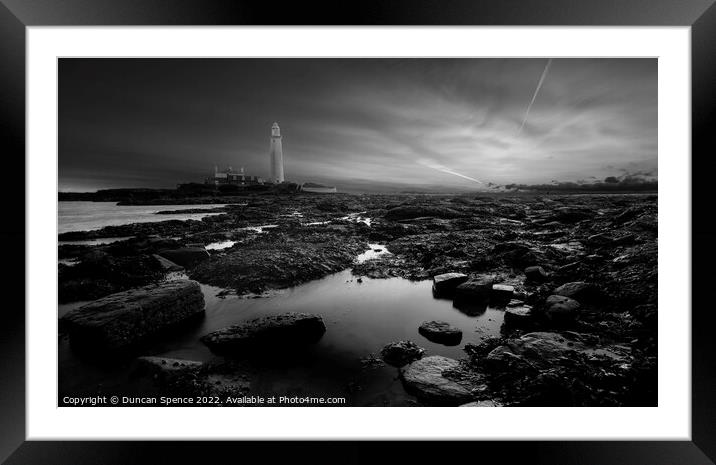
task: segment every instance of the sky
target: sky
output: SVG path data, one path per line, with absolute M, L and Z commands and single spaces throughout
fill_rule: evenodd
M 327 183 L 346 191 L 379 191 L 420 189 L 455 190 L 487 189 L 491 185 L 603 180 L 606 176 L 643 176 L 654 180 L 657 175 L 657 59 L 493 59 L 360 59 L 201 59 L 65 59 L 59 59 L 59 191 L 86 191 L 123 187 L 175 187 L 178 183 L 201 182 L 213 172 L 213 166 L 244 168 L 247 174 L 268 177 L 270 128 L 274 121 L 281 126 L 286 181 Z

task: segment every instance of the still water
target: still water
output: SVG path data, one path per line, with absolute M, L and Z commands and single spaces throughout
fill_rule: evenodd
M 188 209 L 208 209 L 225 206 L 224 204 L 193 205 L 183 205 L 121 206 L 111 202 L 69 201 L 58 202 L 58 234 L 73 231 L 84 231 L 100 229 L 105 226 L 115 226 L 136 223 L 156 222 L 176 219 L 181 220 L 193 219 L 198 220 L 204 217 L 221 214 L 216 212 L 198 213 L 188 214 L 184 213 L 156 215 L 157 211 L 170 211 Z
M 205 318 L 180 334 L 157 341 L 145 350 L 144 354 L 203 361 L 210 360 L 214 355 L 198 340 L 202 335 L 220 328 L 258 317 L 286 312 L 303 312 L 320 314 L 328 329 L 320 341 L 299 357 L 292 357 L 291 363 L 263 363 L 251 387 L 252 393 L 268 395 L 297 395 L 346 396 L 349 405 L 405 405 L 414 398 L 403 390 L 396 368 L 389 366 L 366 368 L 360 361 L 370 354 L 378 355 L 381 348 L 389 342 L 409 339 L 426 349 L 426 355 L 442 355 L 454 358 L 464 357 L 462 347 L 469 342 L 478 343 L 486 337 L 499 334 L 504 311 L 490 308 L 477 315 L 469 315 L 453 307 L 452 301 L 433 298 L 430 281 L 412 282 L 401 278 L 381 279 L 362 278 L 360 282 L 348 269 L 321 279 L 275 293 L 268 297 L 250 298 L 233 296 L 219 297 L 221 289 L 202 284 L 206 302 Z M 60 392 L 75 392 L 100 386 L 104 389 L 120 388 L 129 378 L 123 368 L 82 360 L 72 353 L 65 339 L 60 340 Z M 417 332 L 419 325 L 425 320 L 443 320 L 462 329 L 464 337 L 458 346 L 447 346 L 430 342 Z M 78 304 L 60 308 L 61 315 Z
M 467 312 L 453 307 L 453 301 L 433 298 L 430 281 L 413 282 L 402 278 L 380 279 L 356 278 L 349 269 L 311 282 L 256 298 L 226 296 L 222 289 L 202 284 L 206 305 L 204 318 L 176 334 L 155 340 L 144 348 L 142 354 L 202 361 L 209 361 L 214 356 L 198 339 L 209 332 L 254 318 L 286 312 L 303 312 L 321 315 L 328 329 L 319 342 L 297 355 L 290 353 L 271 361 L 261 361 L 251 386 L 251 393 L 262 395 L 301 395 L 346 397 L 348 405 L 410 405 L 415 399 L 403 390 L 396 367 L 363 363 L 372 354 L 377 357 L 382 347 L 388 343 L 401 340 L 411 340 L 426 349 L 426 354 L 460 358 L 465 355 L 462 349 L 467 342 L 478 343 L 487 337 L 499 334 L 504 311 L 491 308 Z M 131 377 L 131 360 L 87 359 L 73 353 L 65 336 L 60 336 L 58 354 L 60 395 L 93 395 L 121 393 L 143 394 Z M 104 226 L 173 219 L 196 219 L 216 213 L 195 214 L 155 215 L 156 211 L 216 207 L 221 205 L 117 206 L 111 203 L 81 202 L 59 202 L 59 232 L 98 229 Z M 443 320 L 463 330 L 463 338 L 459 345 L 447 346 L 430 342 L 417 332 L 420 324 L 428 320 Z M 357 264 L 391 253 L 382 244 L 369 244 L 369 249 L 355 258 Z M 76 302 L 58 307 L 59 317 L 87 302 Z M 217 250 L 234 245 L 228 241 L 210 245 Z M 357 214 L 350 218 L 370 225 L 370 220 Z M 259 232 L 268 233 L 273 225 L 262 226 Z

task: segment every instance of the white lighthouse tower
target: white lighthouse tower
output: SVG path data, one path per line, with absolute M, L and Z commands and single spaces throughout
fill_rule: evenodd
M 273 183 L 280 183 L 284 182 L 283 156 L 282 149 L 282 143 L 279 126 L 276 122 L 272 125 L 270 145 L 270 166 L 269 181 Z

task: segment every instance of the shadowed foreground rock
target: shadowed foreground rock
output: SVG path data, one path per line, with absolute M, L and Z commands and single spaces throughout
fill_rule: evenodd
M 419 333 L 432 342 L 448 345 L 455 345 L 459 344 L 462 338 L 462 331 L 458 328 L 451 326 L 449 323 L 441 321 L 428 321 L 422 323 L 419 328 Z
M 546 318 L 555 324 L 560 325 L 567 325 L 573 323 L 578 317 L 581 305 L 577 301 L 568 297 L 556 295 L 552 295 L 547 298 L 544 313 Z
M 468 280 L 468 276 L 461 273 L 445 273 L 433 277 L 433 291 L 436 296 L 447 297 L 452 296 L 458 286 Z
M 528 327 L 532 322 L 533 317 L 532 312 L 532 307 L 523 303 L 522 301 L 516 300 L 512 300 L 508 304 L 505 310 L 504 319 L 504 324 L 511 328 L 521 328 Z
M 570 282 L 560 286 L 553 291 L 555 295 L 567 297 L 582 302 L 597 301 L 602 297 L 598 288 L 593 283 L 579 282 Z
M 117 351 L 131 347 L 143 341 L 148 337 L 204 312 L 204 298 L 198 283 L 190 280 L 176 280 L 157 285 L 152 285 L 113 294 L 90 303 L 70 312 L 60 320 L 60 325 L 69 333 L 72 346 L 93 350 L 102 350 Z
M 526 334 L 519 338 L 510 340 L 504 345 L 499 346 L 489 353 L 486 360 L 491 368 L 499 370 L 514 366 L 517 361 L 527 367 L 538 370 L 549 369 L 568 359 L 574 354 L 579 353 L 591 357 L 603 357 L 620 362 L 628 360 L 621 347 L 613 346 L 596 346 L 586 343 L 587 337 L 578 333 L 570 333 L 564 334 L 549 332 L 535 332 Z
M 441 356 L 430 356 L 412 363 L 402 369 L 400 376 L 407 391 L 412 393 L 422 400 L 438 405 L 462 405 L 472 400 L 472 396 L 468 389 L 454 381 L 443 376 L 444 372 L 457 369 L 459 365 L 459 361 Z
M 286 313 L 251 320 L 246 322 L 221 329 L 203 336 L 200 340 L 217 354 L 249 355 L 258 355 L 246 352 L 251 349 L 259 349 L 264 350 L 276 348 L 315 343 L 322 337 L 326 330 L 325 324 L 320 316 L 303 313 Z
M 384 361 L 389 364 L 396 367 L 401 367 L 412 361 L 420 359 L 426 350 L 420 347 L 412 341 L 397 341 L 399 342 L 388 343 L 381 351 L 381 356 Z
M 193 403 L 189 406 L 212 406 L 225 405 L 224 400 L 226 396 L 235 396 L 248 393 L 254 374 L 254 368 L 242 361 L 228 361 L 216 360 L 203 363 L 198 361 L 149 356 L 137 358 L 132 367 L 131 378 L 143 384 L 148 391 L 157 395 L 189 397 L 193 399 L 197 396 L 218 396 L 219 403 L 203 404 Z

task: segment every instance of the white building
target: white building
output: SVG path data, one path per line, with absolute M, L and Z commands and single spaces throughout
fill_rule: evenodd
M 283 154 L 282 151 L 282 138 L 281 138 L 279 125 L 275 122 L 272 126 L 270 145 L 270 163 L 269 182 L 276 183 L 280 183 L 284 182 Z

